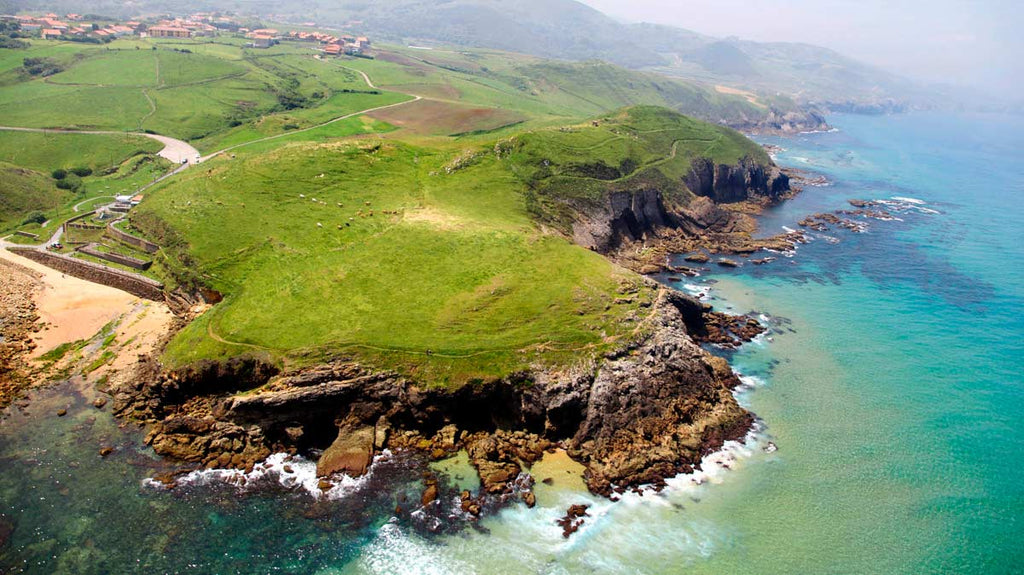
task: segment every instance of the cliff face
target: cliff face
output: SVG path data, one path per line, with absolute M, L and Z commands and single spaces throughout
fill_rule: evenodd
M 603 203 L 577 209 L 578 216 L 573 225 L 573 238 L 575 243 L 602 253 L 613 253 L 622 245 L 657 237 L 668 229 L 692 235 L 711 233 L 724 234 L 750 233 L 755 227 L 751 218 L 736 212 L 719 208 L 718 204 L 752 201 L 763 203 L 776 203 L 790 188 L 789 177 L 774 165 L 765 166 L 745 157 L 736 165 L 716 164 L 705 158 L 694 159 L 684 182 L 695 198 L 684 207 L 667 207 L 661 190 L 648 188 L 635 191 L 620 191 L 609 194 Z
M 663 227 L 673 227 L 677 226 L 675 217 L 665 208 L 661 191 L 652 189 L 633 192 L 615 192 L 609 195 L 607 203 L 594 209 L 581 211 L 581 217 L 574 223 L 573 230 L 574 241 L 579 245 L 604 253 L 611 251 L 625 241 L 637 241 L 643 239 L 645 235 Z
M 715 164 L 708 158 L 699 158 L 692 162 L 691 169 L 685 179 L 686 186 L 696 195 L 710 198 L 717 203 L 731 203 L 748 200 L 756 195 L 774 200 L 789 189 L 789 178 L 775 166 L 764 166 L 746 158 L 742 160 L 736 165 Z
M 533 461 L 555 442 L 562 442 L 587 469 L 586 482 L 597 493 L 610 494 L 613 487 L 653 483 L 690 469 L 703 455 L 720 447 L 723 441 L 744 436 L 753 417 L 738 405 L 729 390 L 739 382 L 726 363 L 702 350 L 688 334 L 701 328 L 703 305 L 674 291 L 662 289 L 651 310 L 643 336 L 595 363 L 563 372 L 542 371 L 512 375 L 502 380 L 448 390 L 427 389 L 394 374 L 370 372 L 354 364 L 341 362 L 280 377 L 250 361 L 164 374 L 154 364 L 148 373 L 114 388 L 115 408 L 121 416 L 153 424 L 146 441 L 159 453 L 199 465 L 247 468 L 276 450 L 328 449 L 321 461 L 324 472 L 343 471 L 354 474 L 365 468 L 374 453 L 384 448 L 415 447 L 440 458 L 465 447 L 489 494 L 511 493 L 522 462 Z M 234 383 L 209 385 L 211 377 Z M 238 389 L 259 387 L 258 393 Z
M 812 107 L 802 107 L 801 109 L 784 112 L 772 109 L 764 117 L 752 117 L 728 121 L 729 126 L 742 132 L 749 133 L 783 135 L 790 135 L 802 132 L 815 131 L 825 131 L 831 128 L 820 110 Z

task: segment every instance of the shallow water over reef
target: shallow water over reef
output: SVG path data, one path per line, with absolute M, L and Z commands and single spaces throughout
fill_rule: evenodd
M 433 518 L 396 514 L 396 505 L 420 498 L 421 462 L 395 455 L 378 461 L 370 478 L 345 486 L 331 499 L 318 499 L 274 473 L 243 488 L 225 481 L 197 480 L 170 492 L 144 481 L 166 468 L 142 446 L 138 430 L 118 428 L 108 412 L 91 407 L 91 384 L 77 380 L 34 392 L 28 409 L 11 411 L 0 425 L 0 535 L 10 532 L 0 556 L 0 570 L 37 573 L 681 573 L 1015 573 L 1024 566 L 1024 446 L 1019 423 L 1024 415 L 1024 207 L 1024 170 L 1019 161 L 1024 123 L 1020 118 L 913 114 L 889 117 L 836 116 L 839 132 L 770 140 L 783 148 L 778 161 L 825 175 L 832 185 L 812 188 L 762 217 L 766 234 L 792 227 L 807 214 L 848 208 L 848 198 L 892 201 L 893 221 L 868 220 L 863 234 L 837 229 L 812 233 L 816 240 L 763 266 L 710 270 L 677 286 L 707 296 L 719 307 L 762 315 L 772 331 L 729 357 L 747 382 L 740 399 L 761 418 L 757 434 L 709 458 L 701 475 L 677 478 L 661 493 L 630 494 L 616 504 L 587 494 L 557 460 L 538 470 L 537 509 L 513 506 L 485 519 L 479 528 L 437 529 Z M 446 509 L 453 509 L 456 490 L 474 482 L 464 460 L 437 467 L 447 479 Z M 565 540 L 555 521 L 573 502 L 592 505 L 581 531 Z M 291 461 L 297 484 L 305 463 Z M 97 452 L 108 444 L 116 449 L 104 459 Z

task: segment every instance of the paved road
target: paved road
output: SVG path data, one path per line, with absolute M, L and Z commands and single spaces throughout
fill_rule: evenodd
M 185 141 L 159 135 L 140 132 L 97 131 L 29 128 L 18 127 L 0 126 L 0 130 L 9 131 L 40 133 L 71 134 L 116 135 L 123 135 L 127 134 L 150 138 L 165 145 L 158 155 L 179 165 L 186 159 L 191 163 L 197 161 L 200 157 L 199 151 Z

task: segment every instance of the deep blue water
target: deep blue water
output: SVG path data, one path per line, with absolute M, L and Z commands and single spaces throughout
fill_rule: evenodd
M 730 358 L 753 386 L 740 399 L 761 417 L 764 429 L 749 446 L 732 450 L 728 468 L 711 466 L 702 486 L 682 478 L 662 494 L 604 503 L 568 485 L 538 486 L 538 509 L 511 508 L 482 522 L 484 529 L 431 537 L 414 521 L 389 522 L 398 496 L 418 497 L 416 466 L 399 459 L 375 468 L 373 477 L 334 502 L 316 502 L 303 491 L 269 487 L 241 493 L 223 484 L 196 485 L 167 494 L 142 482 L 163 467 L 141 447 L 138 431 L 118 429 L 106 414 L 87 406 L 94 391 L 80 381 L 33 393 L 33 404 L 0 423 L 0 512 L 13 527 L 9 545 L 0 552 L 0 570 L 40 573 L 338 573 L 679 573 L 1024 573 L 1024 264 L 1024 121 L 1020 117 L 919 114 L 885 117 L 834 116 L 838 132 L 770 140 L 786 149 L 777 161 L 828 176 L 832 186 L 811 188 L 762 217 L 763 233 L 777 233 L 810 213 L 848 208 L 847 199 L 899 199 L 901 221 L 869 221 L 865 233 L 832 230 L 769 265 L 714 270 L 679 287 L 710 294 L 717 306 L 765 314 L 773 327 L 768 339 L 745 347 Z M 568 542 L 553 521 L 570 502 L 593 502 L 593 518 Z M 99 459 L 95 449 L 106 442 L 120 447 L 109 459 Z M 52 415 L 71 400 L 66 418 Z M 764 450 L 770 440 L 779 451 Z

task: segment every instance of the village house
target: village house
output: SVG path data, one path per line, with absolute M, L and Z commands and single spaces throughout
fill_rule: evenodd
M 38 22 L 46 28 L 60 30 L 67 30 L 69 27 L 69 25 L 55 18 L 44 18 Z
M 183 27 L 159 25 L 161 26 L 154 26 L 147 29 L 147 34 L 152 37 L 157 38 L 190 38 L 192 35 L 192 31 Z
M 120 37 L 134 34 L 135 30 L 131 27 L 120 25 L 113 25 L 105 28 L 114 35 Z
M 277 43 L 277 42 L 273 36 L 265 34 L 255 34 L 251 36 L 253 41 L 250 45 L 255 48 L 269 48 Z
M 62 30 L 52 29 L 42 29 L 41 35 L 42 39 L 59 39 L 63 34 Z

